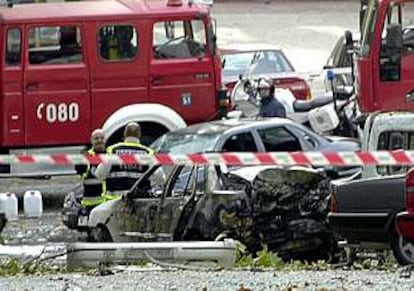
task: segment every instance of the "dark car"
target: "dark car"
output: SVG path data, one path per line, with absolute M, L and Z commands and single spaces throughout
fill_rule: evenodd
M 268 118 L 266 119 L 239 119 L 221 120 L 197 124 L 181 129 L 167 133 L 155 141 L 151 147 L 156 151 L 160 153 L 167 153 L 176 154 L 206 152 L 267 152 L 290 151 L 356 151 L 360 149 L 360 142 L 355 139 L 340 137 L 325 137 L 317 134 L 305 127 L 288 119 L 282 118 Z M 358 170 L 354 167 L 349 168 L 331 169 L 333 175 L 342 176 L 353 174 Z
M 332 254 L 334 247 L 333 237 L 329 227 L 325 222 L 328 209 L 329 179 L 320 171 L 304 167 L 256 166 L 252 167 L 232 168 L 211 165 L 179 166 L 158 166 L 153 167 L 140 179 L 129 193 L 122 198 L 102 204 L 93 209 L 90 215 L 89 224 L 93 238 L 97 241 L 149 241 L 214 240 L 219 237 L 233 238 L 239 240 L 253 253 L 266 245 L 284 259 L 298 258 L 317 259 L 328 259 Z
M 349 247 L 351 255 L 359 249 L 391 249 L 397 261 L 401 264 L 405 265 L 414 263 L 414 241 L 410 234 L 403 232 L 407 225 L 399 225 L 404 219 L 402 212 L 406 211 L 410 203 L 411 186 L 414 181 L 410 179 L 410 174 L 406 176 L 409 167 L 401 165 L 380 165 L 376 166 L 365 166 L 359 175 L 331 182 L 331 206 L 328 220 L 335 233 L 341 237 L 341 245 Z M 366 120 L 363 134 L 364 138 L 362 147 L 364 151 L 370 152 L 375 151 L 393 151 L 398 154 L 401 150 L 409 151 L 414 149 L 414 134 L 413 130 L 414 114 L 406 112 L 374 113 Z
M 295 70 L 293 66 L 284 53 L 281 48 L 273 45 L 263 44 L 228 44 L 220 47 L 220 51 L 222 64 L 222 82 L 228 89 L 232 89 L 241 75 L 254 79 L 262 77 L 273 79 L 276 86 L 281 88 L 289 89 L 297 99 L 311 99 L 311 92 L 308 84 Z

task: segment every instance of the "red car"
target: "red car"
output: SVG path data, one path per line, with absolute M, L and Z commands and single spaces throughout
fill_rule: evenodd
M 222 64 L 222 82 L 230 91 L 238 80 L 240 75 L 254 79 L 262 77 L 272 78 L 276 86 L 280 88 L 290 89 L 296 98 L 303 100 L 311 99 L 311 93 L 310 88 L 306 81 L 296 73 L 294 68 L 281 49 L 273 45 L 263 44 L 233 44 L 220 47 L 220 51 Z

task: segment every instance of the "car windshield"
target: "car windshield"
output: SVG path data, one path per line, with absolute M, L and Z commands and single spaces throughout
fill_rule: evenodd
M 221 133 L 220 132 L 208 133 L 202 133 L 196 132 L 192 133 L 184 132 L 170 132 L 157 139 L 150 147 L 159 153 L 169 153 L 174 154 L 193 153 L 213 151 L 216 143 Z
M 223 54 L 222 58 L 223 72 L 223 76 L 226 77 L 238 76 L 241 74 L 251 74 L 255 75 L 277 73 L 294 72 L 293 68 L 281 51 L 275 50 L 269 51 L 262 51 L 242 52 Z

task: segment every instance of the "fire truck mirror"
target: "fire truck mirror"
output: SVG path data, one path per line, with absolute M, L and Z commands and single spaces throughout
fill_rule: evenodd
M 349 51 L 349 49 L 353 49 L 354 44 L 353 39 L 352 32 L 350 31 L 345 31 L 345 41 L 346 47 Z

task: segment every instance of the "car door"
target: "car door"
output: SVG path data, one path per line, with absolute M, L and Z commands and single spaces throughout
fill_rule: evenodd
M 174 166 L 155 166 L 148 170 L 143 176 L 126 199 L 119 203 L 117 208 L 114 212 L 110 222 L 116 224 L 118 235 L 121 237 L 129 236 L 129 241 L 152 241 L 158 239 L 155 233 L 156 219 L 156 214 L 169 180 L 175 168 Z
M 321 137 L 316 134 L 308 129 L 296 124 L 295 125 L 289 124 L 290 125 L 286 125 L 286 129 L 293 135 L 297 137 L 299 142 L 300 142 L 302 149 L 302 151 L 315 151 L 319 150 L 324 141 Z
M 168 184 L 168 188 L 164 191 L 162 199 L 160 201 L 156 217 L 155 231 L 159 237 L 166 239 L 172 240 L 173 238 L 183 211 L 188 202 L 198 193 L 202 192 L 204 177 L 204 167 L 198 166 L 182 166 L 177 168 Z

